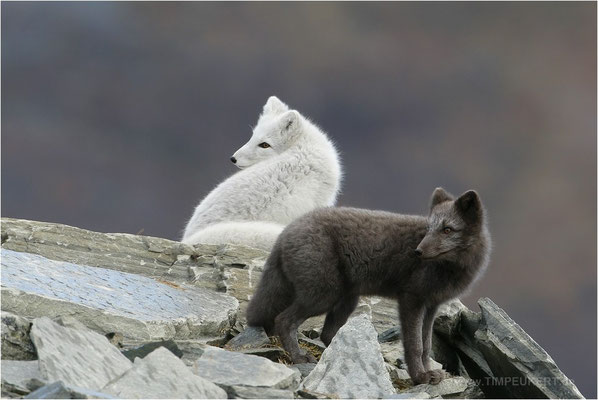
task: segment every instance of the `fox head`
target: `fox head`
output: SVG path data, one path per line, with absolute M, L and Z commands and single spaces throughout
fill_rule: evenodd
M 235 152 L 231 158 L 232 162 L 242 169 L 248 167 L 266 159 L 273 157 L 287 150 L 297 139 L 301 131 L 302 119 L 299 113 L 294 110 L 290 110 L 287 105 L 274 96 L 270 96 L 266 103 L 255 127 L 252 136 L 248 142 Z
M 456 199 L 442 188 L 436 188 L 432 195 L 428 220 L 428 228 L 425 236 L 415 250 L 417 255 L 424 259 L 457 261 L 463 251 L 479 241 L 485 230 L 485 212 L 478 194 L 472 190 L 466 192 Z

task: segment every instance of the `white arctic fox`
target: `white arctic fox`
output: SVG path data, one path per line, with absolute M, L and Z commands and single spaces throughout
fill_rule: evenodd
M 268 100 L 249 141 L 230 158 L 241 170 L 222 182 L 204 198 L 196 208 L 186 227 L 182 241 L 187 244 L 208 243 L 216 244 L 229 243 L 241 244 L 270 250 L 278 235 L 287 224 L 299 216 L 317 207 L 334 205 L 340 186 L 341 168 L 337 151 L 324 133 L 310 121 L 295 110 L 291 110 L 276 97 L 272 96 Z

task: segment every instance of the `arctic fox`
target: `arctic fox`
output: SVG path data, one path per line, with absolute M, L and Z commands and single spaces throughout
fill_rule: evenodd
M 273 95 L 267 100 L 250 140 L 232 155 L 231 159 L 241 170 L 221 183 L 204 198 L 196 208 L 185 229 L 182 241 L 189 244 L 206 243 L 236 243 L 269 250 L 284 227 L 297 217 L 318 207 L 334 205 L 340 188 L 341 170 L 338 154 L 333 144 L 319 128 L 295 110 L 291 109 Z
M 399 311 L 408 371 L 414 383 L 437 383 L 445 377 L 443 369 L 431 370 L 429 359 L 434 318 L 439 305 L 463 293 L 484 270 L 488 264 L 491 244 L 484 209 L 476 191 L 468 191 L 456 199 L 440 188 L 433 192 L 429 217 L 405 215 L 349 208 L 324 208 L 308 213 L 287 226 L 280 235 L 268 259 L 260 282 L 247 310 L 248 326 L 263 326 L 268 334 L 276 333 L 295 364 L 310 361 L 314 358 L 299 349 L 296 334 L 298 326 L 309 317 L 327 313 L 320 339 L 328 346 L 336 333 L 356 307 L 360 295 L 374 295 L 395 298 L 399 301 Z

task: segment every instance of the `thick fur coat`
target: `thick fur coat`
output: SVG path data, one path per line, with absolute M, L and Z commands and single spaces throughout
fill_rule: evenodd
M 241 170 L 221 183 L 204 198 L 196 208 L 185 229 L 182 241 L 189 244 L 204 243 L 234 243 L 263 248 L 269 250 L 284 227 L 299 216 L 318 207 L 334 205 L 340 188 L 341 168 L 337 151 L 324 132 L 295 110 L 291 110 L 277 98 L 272 96 L 268 100 L 249 141 L 235 153 L 231 159 Z
M 489 259 L 490 241 L 484 208 L 476 192 L 470 190 L 456 199 L 439 187 L 433 193 L 429 217 L 413 216 L 349 208 L 325 208 L 316 210 L 291 223 L 280 235 L 268 260 L 259 285 L 248 306 L 247 317 L 249 326 L 263 326 L 269 334 L 277 333 L 295 363 L 312 361 L 310 356 L 299 350 L 296 337 L 297 329 L 307 318 L 327 313 L 320 339 L 327 345 L 355 308 L 361 295 L 378 295 L 397 299 L 409 374 L 415 383 L 438 383 L 444 376 L 444 370 L 430 370 L 430 353 L 433 322 L 438 305 L 462 294 L 486 268 Z

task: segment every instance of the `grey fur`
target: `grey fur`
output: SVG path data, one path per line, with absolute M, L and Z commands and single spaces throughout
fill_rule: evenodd
M 429 362 L 433 322 L 438 305 L 463 293 L 487 266 L 490 252 L 490 238 L 486 223 L 485 211 L 476 191 L 469 191 L 456 199 L 441 188 L 437 188 L 432 197 L 429 217 L 413 216 L 349 208 L 324 208 L 313 211 L 292 222 L 280 235 L 267 262 L 261 281 L 248 307 L 247 314 L 248 325 L 263 326 L 269 334 L 277 333 L 295 363 L 314 361 L 312 357 L 299 349 L 296 336 L 298 326 L 309 317 L 327 313 L 321 339 L 327 346 L 355 308 L 360 295 L 373 295 L 397 298 L 408 369 L 414 383 L 438 383 L 444 376 L 444 370 L 431 370 Z

